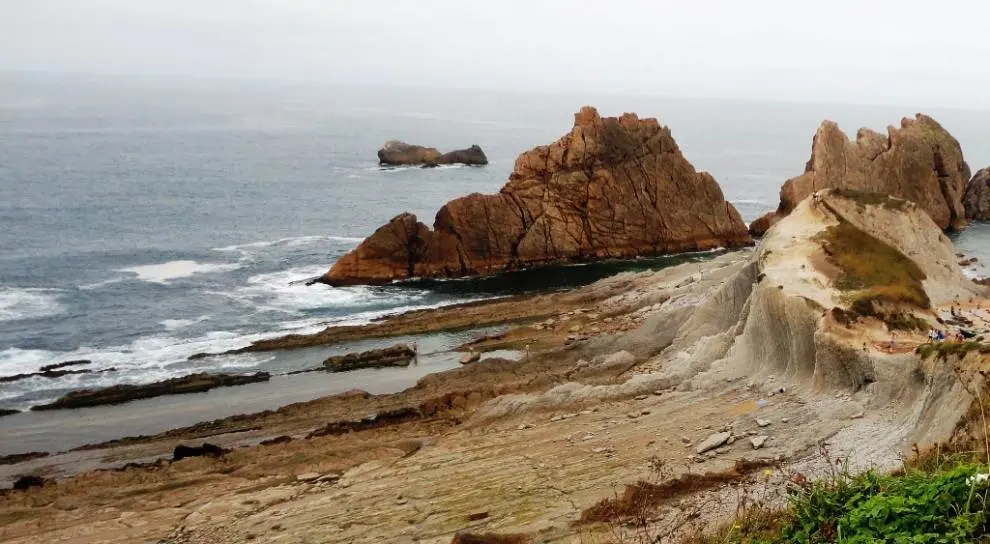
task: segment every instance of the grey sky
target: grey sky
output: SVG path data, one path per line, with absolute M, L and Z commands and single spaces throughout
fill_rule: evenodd
M 657 95 L 780 98 L 875 103 L 990 107 L 990 74 L 984 69 L 990 46 L 979 26 L 990 16 L 990 4 L 974 0 L 832 0 L 814 3 L 797 0 L 207 0 L 0 0 L 0 69 L 130 74 L 171 74 L 346 83 L 380 83 L 406 85 L 644 93 Z

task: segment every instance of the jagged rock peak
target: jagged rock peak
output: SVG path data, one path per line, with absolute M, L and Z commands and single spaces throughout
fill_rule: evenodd
M 869 129 L 860 129 L 852 142 L 834 121 L 823 121 L 813 139 L 811 156 L 802 175 L 785 181 L 780 192 L 780 203 L 777 210 L 751 224 L 751 232 L 759 236 L 778 219 L 790 213 L 798 203 L 814 192 L 829 188 L 837 188 L 880 193 L 917 202 L 942 229 L 958 230 L 966 226 L 966 214 L 962 200 L 970 174 L 958 141 L 935 120 L 925 114 L 918 114 L 913 118 L 902 118 L 899 128 L 888 126 L 886 136 Z
M 751 239 L 736 209 L 725 200 L 720 188 L 710 174 L 696 171 L 681 153 L 668 128 L 653 119 L 641 119 L 631 112 L 618 117 L 602 117 L 594 107 L 583 107 L 575 116 L 572 130 L 552 144 L 537 147 L 518 156 L 508 181 L 496 195 L 473 194 L 452 200 L 437 212 L 432 230 L 408 213 L 394 218 L 335 264 L 322 280 L 333 285 L 380 283 L 412 277 L 433 278 L 461 277 L 563 263 L 691 251 L 751 244 Z

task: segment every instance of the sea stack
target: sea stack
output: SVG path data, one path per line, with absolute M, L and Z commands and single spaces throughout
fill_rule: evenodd
M 448 202 L 437 212 L 432 230 L 408 212 L 392 219 L 334 265 L 320 281 L 332 285 L 379 284 L 413 277 L 448 278 L 481 275 L 548 265 L 744 246 L 753 242 L 737 210 L 726 201 L 718 184 L 710 174 L 697 171 L 682 154 L 669 130 L 655 119 L 642 119 L 629 112 L 620 117 L 601 117 L 595 108 L 585 106 L 575 116 L 573 130 L 549 146 L 540 146 L 519 156 L 508 181 L 496 195 L 471 194 Z
M 983 221 L 990 221 L 990 167 L 979 170 L 970 181 L 967 187 L 964 198 L 964 203 L 967 219 Z
M 971 172 L 965 161 L 958 141 L 935 120 L 923 114 L 918 114 L 913 118 L 902 118 L 900 128 L 888 127 L 886 136 L 866 128 L 858 130 L 855 141 L 851 141 L 835 122 L 823 121 L 813 139 L 811 156 L 802 174 L 785 182 L 781 189 L 778 209 L 754 221 L 750 227 L 752 235 L 761 235 L 775 222 L 788 214 L 804 199 L 814 192 L 829 188 L 846 189 L 883 194 L 912 201 L 920 205 L 943 230 L 959 230 L 965 227 L 967 214 L 962 201 Z

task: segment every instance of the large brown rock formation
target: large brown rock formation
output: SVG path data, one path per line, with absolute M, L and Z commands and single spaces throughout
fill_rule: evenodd
M 554 143 L 520 154 L 507 184 L 496 195 L 473 194 L 450 201 L 437 212 L 432 231 L 412 214 L 398 215 L 337 262 L 321 281 L 333 285 L 372 284 L 413 277 L 444 278 L 485 274 L 559 263 L 650 255 L 746 245 L 752 241 L 736 209 L 726 201 L 717 182 L 707 172 L 698 172 L 682 155 L 669 130 L 654 119 L 642 119 L 628 113 L 619 118 L 602 118 L 594 108 L 586 107 L 576 114 L 572 131 Z
M 970 181 L 967 187 L 964 198 L 964 203 L 967 219 L 986 221 L 990 221 L 990 167 L 979 170 Z
M 962 200 L 970 174 L 958 141 L 932 118 L 918 113 L 914 119 L 902 118 L 900 128 L 888 127 L 886 136 L 866 128 L 858 130 L 855 141 L 851 141 L 833 121 L 824 121 L 813 138 L 811 157 L 802 175 L 786 181 L 781 189 L 779 209 L 751 223 L 750 231 L 759 236 L 777 220 L 790 213 L 798 203 L 814 192 L 829 188 L 850 189 L 884 194 L 913 201 L 920 205 L 942 229 L 960 230 L 967 222 Z

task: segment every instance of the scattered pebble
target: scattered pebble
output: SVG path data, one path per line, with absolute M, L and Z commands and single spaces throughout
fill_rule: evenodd
M 687 444 L 691 444 L 691 440 L 687 437 L 686 436 L 682 436 L 680 439 L 682 443 Z
M 631 419 L 635 419 L 639 417 L 641 413 L 637 412 L 631 412 L 627 414 L 627 417 Z
M 635 397 L 635 400 L 640 401 L 645 400 L 649 397 L 646 395 L 639 395 Z
M 767 441 L 768 437 L 764 435 L 759 436 L 750 437 L 749 441 L 753 448 L 754 449 L 759 449 L 763 447 Z
M 758 426 L 762 428 L 768 426 L 772 423 L 768 420 L 764 419 L 759 419 L 759 418 L 755 420 L 755 421 Z
M 785 418 L 787 417 L 781 419 L 782 424 L 783 423 L 787 423 L 789 422 L 789 418 Z
M 865 413 L 861 411 L 855 414 L 851 415 L 849 419 L 853 420 L 857 419 L 861 419 L 865 417 Z

